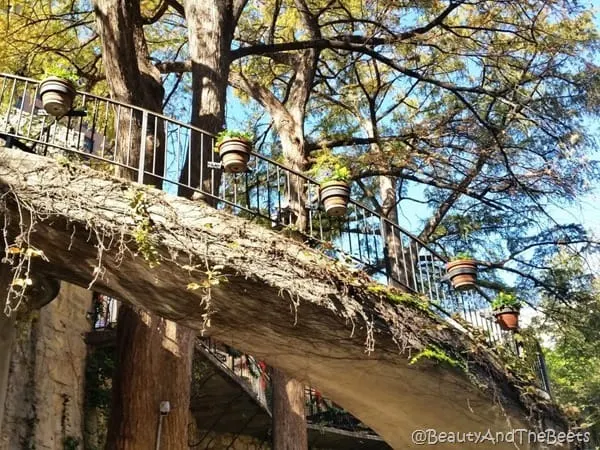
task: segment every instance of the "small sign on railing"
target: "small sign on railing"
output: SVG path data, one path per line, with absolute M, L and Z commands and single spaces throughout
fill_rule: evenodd
M 222 164 L 219 162 L 208 161 L 207 163 L 207 167 L 210 169 L 220 169 L 222 168 Z

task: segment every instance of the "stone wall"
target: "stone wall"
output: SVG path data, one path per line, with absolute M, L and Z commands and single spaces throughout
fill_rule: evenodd
M 265 442 L 252 436 L 223 433 L 217 433 L 211 432 L 206 435 L 204 431 L 200 430 L 198 436 L 202 437 L 202 444 L 192 448 L 218 450 L 267 450 L 271 448 L 270 441 Z M 199 442 L 192 438 L 191 440 L 191 444 Z
M 83 448 L 82 441 L 85 363 L 86 349 L 84 335 L 92 327 L 86 316 L 92 305 L 92 292 L 63 282 L 57 299 L 19 324 L 17 341 L 12 356 L 4 422 L 0 435 L 0 450 L 71 450 Z

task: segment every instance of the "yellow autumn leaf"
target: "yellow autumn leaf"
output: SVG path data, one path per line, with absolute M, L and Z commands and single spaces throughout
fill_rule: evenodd
M 30 248 L 28 248 L 25 253 L 26 256 L 31 257 L 43 257 L 44 255 L 43 251 L 41 250 Z
M 13 279 L 12 285 L 14 286 L 18 286 L 22 287 L 31 285 L 32 284 L 32 280 L 29 278 L 24 279 L 22 278 L 18 278 L 14 280 Z

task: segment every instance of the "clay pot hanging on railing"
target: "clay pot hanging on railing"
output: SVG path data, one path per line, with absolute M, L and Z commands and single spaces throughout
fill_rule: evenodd
M 223 169 L 225 172 L 236 173 L 246 172 L 248 169 L 248 163 L 251 153 L 251 143 L 242 138 L 226 138 L 218 145 L 218 152 L 220 156 Z
M 344 181 L 329 181 L 320 184 L 319 189 L 319 195 L 322 203 L 328 216 L 336 217 L 340 217 L 346 214 L 350 197 L 350 186 Z
M 251 155 L 253 138 L 252 134 L 244 132 L 228 130 L 224 130 L 216 135 L 216 145 L 215 152 L 219 152 L 223 171 L 231 173 L 240 173 L 248 171 L 248 162 Z
M 516 331 L 519 327 L 519 318 L 520 312 L 516 309 L 508 307 L 504 307 L 494 310 L 493 313 L 496 321 L 501 328 L 506 331 Z
M 519 327 L 519 320 L 520 310 L 522 306 L 522 302 L 514 295 L 509 293 L 500 292 L 492 303 L 493 314 L 496 319 L 496 321 L 503 330 L 508 331 L 516 331 Z
M 457 290 L 467 290 L 475 288 L 477 279 L 477 264 L 475 260 L 470 258 L 458 258 L 447 263 L 447 276 L 453 288 Z
M 76 91 L 72 82 L 66 79 L 52 76 L 45 79 L 40 83 L 39 91 L 44 110 L 50 115 L 57 117 L 61 117 L 65 115 L 71 110 Z

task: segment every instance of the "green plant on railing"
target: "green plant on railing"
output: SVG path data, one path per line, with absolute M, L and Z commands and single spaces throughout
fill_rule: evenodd
M 453 261 L 468 260 L 472 260 L 473 258 L 472 254 L 471 253 L 467 251 L 462 251 L 464 252 L 460 252 L 453 256 L 450 260 Z
M 253 134 L 249 132 L 228 130 L 224 130 L 216 135 L 216 139 L 215 152 L 219 153 L 218 152 L 218 147 L 221 143 L 227 139 L 239 139 L 247 142 L 252 143 L 254 138 Z
M 515 353 L 514 348 L 501 344 L 494 345 L 494 350 L 500 357 L 504 364 L 505 369 L 526 383 L 523 388 L 530 388 L 540 381 L 535 369 L 538 356 L 536 347 L 538 346 L 537 341 L 537 337 L 533 330 L 521 330 L 513 335 L 514 341 L 518 344 L 520 349 L 519 354 Z
M 459 360 L 449 355 L 442 349 L 436 345 L 430 344 L 410 359 L 409 365 L 413 365 L 423 358 L 424 358 L 446 364 L 452 367 L 456 367 L 466 371 L 466 367 L 463 361 L 459 361 Z
M 320 183 L 332 181 L 339 181 L 346 182 L 350 181 L 351 175 L 351 171 L 340 157 L 334 154 L 328 148 L 323 148 L 317 153 L 312 166 L 308 173 L 308 175 L 316 179 Z
M 493 301 L 491 305 L 493 310 L 496 310 L 504 308 L 508 308 L 518 310 L 523 306 L 523 302 L 519 299 L 512 293 L 500 292 L 497 296 Z
M 55 66 L 51 66 L 46 68 L 44 72 L 44 78 L 55 77 L 70 81 L 72 83 L 76 86 L 79 80 L 79 77 L 67 68 L 61 65 L 57 65 Z

